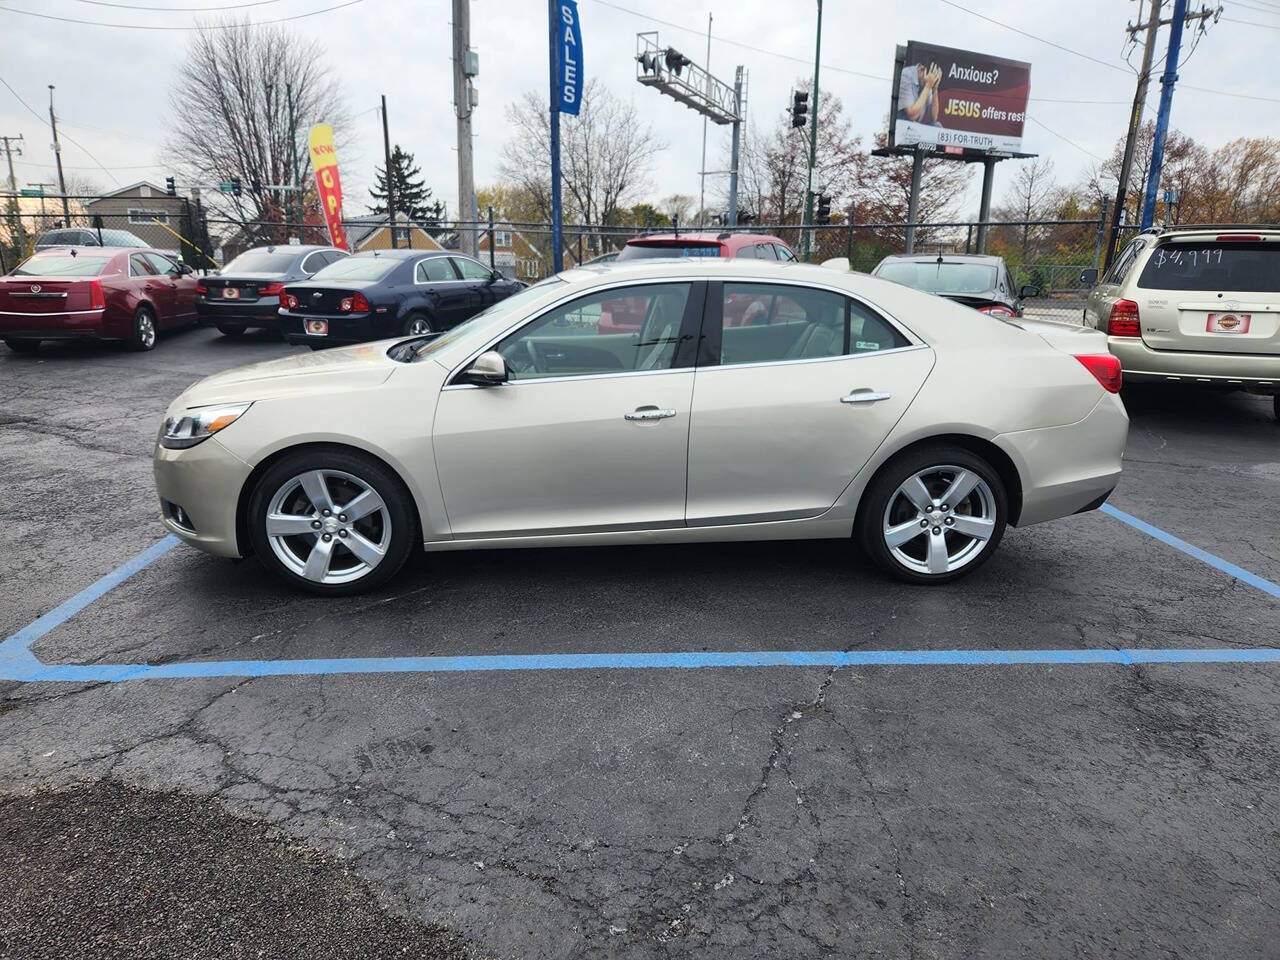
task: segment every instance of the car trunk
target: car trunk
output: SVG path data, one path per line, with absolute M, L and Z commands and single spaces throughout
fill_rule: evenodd
M 1136 295 L 1142 340 L 1152 349 L 1207 353 L 1280 354 L 1280 239 L 1259 238 L 1231 239 L 1178 240 L 1159 245 L 1150 256 L 1138 280 Z
M 292 312 L 303 314 L 335 314 L 340 312 L 340 302 L 356 292 L 362 292 L 374 282 L 368 283 L 354 283 L 299 286 L 287 286 L 285 290 L 297 297 L 298 305 Z
M 261 288 L 282 283 L 285 274 L 244 274 L 236 276 L 210 276 L 202 279 L 208 290 L 207 298 L 247 302 L 255 302 L 261 298 Z
M 46 313 L 53 314 L 93 309 L 92 286 L 97 280 L 86 278 L 69 278 L 28 276 L 14 277 L 0 277 L 0 310 L 21 313 Z

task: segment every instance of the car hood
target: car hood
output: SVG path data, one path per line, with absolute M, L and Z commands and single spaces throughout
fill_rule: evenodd
M 399 365 L 385 355 L 391 340 L 328 350 L 303 353 L 220 372 L 195 383 L 176 400 L 174 405 L 195 406 L 225 402 L 255 401 L 313 392 L 330 394 L 346 389 L 374 386 L 388 379 Z

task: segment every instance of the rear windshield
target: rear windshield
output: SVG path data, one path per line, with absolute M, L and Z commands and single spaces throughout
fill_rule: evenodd
M 659 244 L 638 244 L 628 243 L 618 254 L 617 261 L 660 258 L 720 257 L 721 248 L 718 243 L 694 243 L 682 245 L 677 243 Z
M 1138 280 L 1138 287 L 1148 289 L 1199 291 L 1280 292 L 1280 242 L 1233 242 L 1229 243 L 1181 241 L 1161 244 L 1151 254 Z
M 349 257 L 326 266 L 313 275 L 313 280 L 358 281 L 367 281 L 380 280 L 393 271 L 395 267 L 404 261 L 395 259 L 371 257 Z
M 44 255 L 33 257 L 14 269 L 11 276 L 70 277 L 84 277 L 99 276 L 110 260 L 110 257 L 97 257 L 83 254 L 74 256 L 67 255 Z
M 145 242 L 135 234 L 124 230 L 102 229 L 101 234 L 102 245 L 107 246 L 140 247 L 148 246 Z M 92 237 L 96 240 L 99 232 L 95 229 L 90 231 Z
M 923 291 L 933 293 L 970 294 L 981 294 L 994 290 L 996 283 L 996 267 L 982 264 L 891 261 L 880 265 L 874 275 Z
M 222 273 L 286 273 L 298 254 L 292 252 L 280 252 L 261 250 L 249 250 L 237 257 L 224 267 Z

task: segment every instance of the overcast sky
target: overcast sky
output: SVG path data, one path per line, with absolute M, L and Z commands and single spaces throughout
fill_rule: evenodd
M 47 121 L 48 84 L 55 83 L 58 111 L 67 168 L 107 188 L 147 178 L 162 184 L 167 171 L 156 165 L 164 135 L 175 124 L 204 122 L 203 117 L 173 117 L 166 98 L 191 32 L 135 28 L 191 26 L 195 8 L 226 5 L 261 21 L 335 8 L 335 0 L 0 0 L 0 77 L 40 115 L 34 116 L 0 85 L 0 134 L 26 136 L 16 175 L 22 183 L 56 179 Z M 1059 179 L 1071 181 L 1108 152 L 1125 125 L 1135 81 L 1124 60 L 1125 24 L 1140 17 L 1135 0 L 906 0 L 826 0 L 820 87 L 841 97 L 854 128 L 867 142 L 885 122 L 894 45 L 914 38 L 1031 62 L 1033 91 L 1023 149 L 1053 157 Z M 749 69 L 749 116 L 761 129 L 770 126 L 798 78 L 811 75 L 816 11 L 814 0 L 580 0 L 585 73 L 634 103 L 668 146 L 653 166 L 650 199 L 678 192 L 698 196 L 702 120 L 691 110 L 635 82 L 635 33 L 657 29 L 660 40 L 700 62 L 705 57 L 707 16 L 714 15 L 711 72 L 730 81 L 737 63 Z M 338 155 L 349 215 L 361 213 L 381 148 L 378 96 L 388 96 L 392 139 L 415 154 L 430 186 L 456 210 L 455 128 L 452 107 L 449 0 L 359 0 L 349 6 L 291 21 L 289 28 L 320 41 L 357 117 L 352 144 Z M 1280 135 L 1280 89 L 1271 78 L 1280 47 L 1280 1 L 1224 2 L 1225 14 L 1184 61 L 1172 114 L 1174 126 L 1213 147 L 1241 135 Z M 539 0 L 472 0 L 472 46 L 480 53 L 479 106 L 475 113 L 476 184 L 494 183 L 506 129 L 504 106 L 528 89 L 548 89 L 546 5 Z M 729 130 L 711 125 L 707 167 L 720 168 Z M 80 20 L 136 25 L 128 29 L 69 23 L 23 15 L 20 10 Z M 994 190 L 998 200 L 1008 182 L 1012 162 L 1001 167 Z M 127 9 L 124 4 L 168 7 L 173 13 Z M 1147 106 L 1153 117 L 1160 90 L 1153 82 Z M 1193 86 L 1266 99 L 1248 99 L 1196 90 Z M 976 189 L 968 199 L 976 215 Z

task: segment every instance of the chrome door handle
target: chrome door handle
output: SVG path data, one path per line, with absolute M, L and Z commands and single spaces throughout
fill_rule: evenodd
M 634 412 L 624 414 L 624 419 L 631 421 L 638 421 L 659 420 L 676 416 L 676 409 L 662 408 L 652 405 L 639 406 Z
M 855 390 L 840 398 L 840 402 L 847 404 L 867 403 L 890 399 L 892 394 L 885 392 L 878 392 L 865 388 L 861 389 Z

